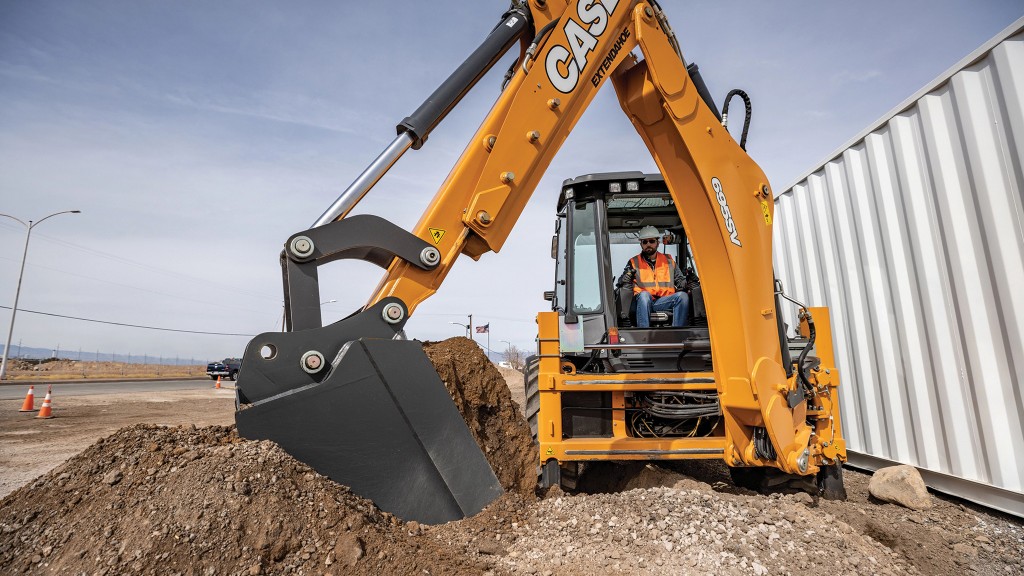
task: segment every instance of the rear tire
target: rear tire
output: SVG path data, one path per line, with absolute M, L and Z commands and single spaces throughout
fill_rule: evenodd
M 228 378 L 232 381 L 237 381 L 238 372 L 237 370 L 231 372 Z
M 533 441 L 536 446 L 538 438 L 539 389 L 539 358 L 536 356 L 530 356 L 526 360 L 523 372 L 524 376 L 524 388 L 526 401 L 525 412 L 526 418 L 530 426 Z
M 729 467 L 729 471 L 733 484 L 739 487 L 757 492 L 761 492 L 763 488 L 766 475 L 766 468 L 760 467 Z
M 530 427 L 534 446 L 538 446 L 538 420 L 540 404 L 539 399 L 539 357 L 531 356 L 526 359 L 524 371 L 524 387 L 526 399 L 525 414 Z M 567 490 L 576 490 L 580 467 L 578 462 L 568 462 L 560 463 L 555 459 L 548 459 L 544 465 L 537 468 L 538 480 L 538 486 L 543 490 L 555 485 Z

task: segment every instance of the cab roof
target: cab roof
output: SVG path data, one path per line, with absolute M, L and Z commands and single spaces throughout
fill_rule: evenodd
M 621 185 L 621 192 L 613 192 L 619 194 L 642 196 L 646 194 L 657 195 L 663 195 L 668 193 L 667 187 L 661 174 L 657 173 L 649 174 L 637 171 L 620 172 L 592 173 L 568 179 L 563 182 L 557 205 L 557 211 L 561 212 L 567 204 L 570 196 L 581 202 L 610 194 L 610 184 L 617 183 Z M 629 183 L 635 183 L 636 190 L 628 190 Z

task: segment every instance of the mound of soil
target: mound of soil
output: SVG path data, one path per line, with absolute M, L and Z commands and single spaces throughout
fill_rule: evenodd
M 420 526 L 404 523 L 288 456 L 273 443 L 239 440 L 232 427 L 161 427 L 136 424 L 102 440 L 30 485 L 13 493 L 0 504 L 0 573 L 198 574 L 331 573 L 357 574 L 416 573 L 479 573 L 481 568 L 424 538 L 417 538 Z
M 290 457 L 272 442 L 239 439 L 233 427 L 166 427 L 138 425 L 119 430 L 25 487 L 16 491 L 0 502 L 0 572 L 179 574 L 343 573 L 347 574 L 480 573 L 487 569 L 477 556 L 422 536 L 423 527 L 414 522 L 406 524 Z M 502 376 L 472 340 L 460 338 L 425 345 L 425 349 L 508 495 L 488 509 L 513 512 L 523 509 L 523 497 L 534 498 L 537 456 L 529 430 Z
M 539 456 L 528 425 L 514 401 L 503 376 L 475 342 L 463 337 L 456 337 L 445 341 L 424 343 L 424 350 L 452 397 L 477 443 L 481 447 L 504 490 L 531 497 L 536 489 Z

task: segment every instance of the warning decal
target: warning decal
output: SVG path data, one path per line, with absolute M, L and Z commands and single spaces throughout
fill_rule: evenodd
M 439 243 L 445 234 L 445 230 L 438 229 L 434 228 L 428 228 L 429 231 L 435 243 L 435 245 Z
M 760 201 L 762 212 L 766 225 L 772 225 L 772 218 L 769 206 L 765 200 Z

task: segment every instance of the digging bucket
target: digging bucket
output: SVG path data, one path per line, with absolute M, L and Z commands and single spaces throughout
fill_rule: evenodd
M 239 385 L 240 410 L 235 414 L 238 431 L 243 438 L 273 440 L 293 457 L 373 502 L 381 509 L 408 521 L 438 524 L 476 514 L 503 492 L 498 481 L 443 384 L 418 342 L 367 338 L 350 341 L 342 347 L 322 380 L 303 384 L 260 399 L 247 398 L 246 377 L 256 384 L 253 390 L 263 390 L 250 365 L 243 365 Z

